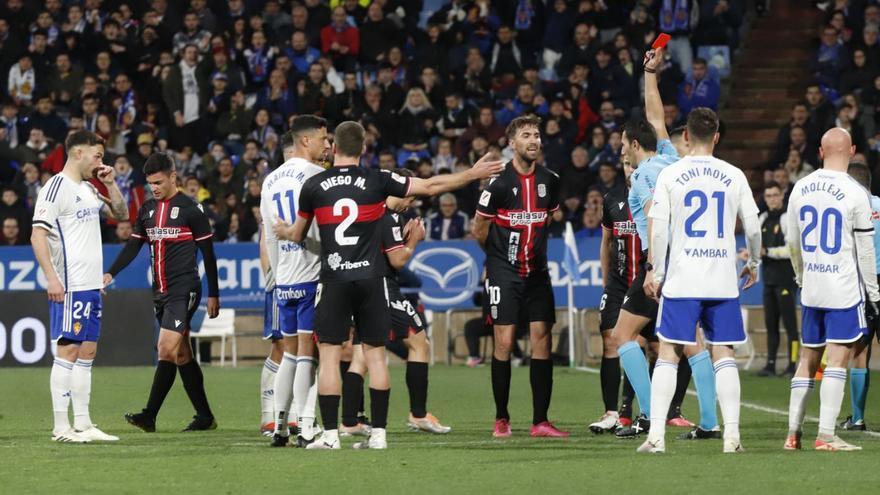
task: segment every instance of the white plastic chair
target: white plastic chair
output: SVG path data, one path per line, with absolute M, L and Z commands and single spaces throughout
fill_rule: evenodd
M 198 343 L 203 339 L 220 339 L 221 343 L 221 358 L 220 362 L 221 366 L 225 366 L 226 346 L 227 337 L 231 340 L 232 352 L 232 362 L 234 367 L 237 367 L 237 345 L 235 333 L 235 309 L 220 309 L 218 317 L 213 319 L 205 317 L 197 332 L 194 330 L 191 336 L 196 340 L 196 359 L 201 362 Z

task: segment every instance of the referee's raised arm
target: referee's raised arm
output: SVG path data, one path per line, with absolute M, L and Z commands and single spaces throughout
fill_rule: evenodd
M 665 125 L 665 121 L 663 105 L 658 86 L 657 75 L 657 71 L 663 61 L 666 49 L 660 48 L 655 50 L 650 50 L 645 54 L 644 69 L 644 80 L 645 108 L 646 118 L 651 125 L 655 128 L 658 141 L 669 138 L 668 132 Z

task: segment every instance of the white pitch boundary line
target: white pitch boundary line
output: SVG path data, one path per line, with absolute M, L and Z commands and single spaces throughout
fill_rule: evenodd
M 750 409 L 762 412 L 788 417 L 789 411 L 778 409 L 758 404 L 742 401 L 740 406 Z M 601 370 L 594 368 L 583 366 L 575 368 L 576 370 L 593 374 L 599 374 Z M 871 436 L 880 438 L 880 432 L 870 431 L 865 431 L 861 433 Z M 815 416 L 805 416 L 805 420 L 818 424 L 819 418 Z M 694 390 L 688 389 L 686 394 L 693 396 L 698 396 Z

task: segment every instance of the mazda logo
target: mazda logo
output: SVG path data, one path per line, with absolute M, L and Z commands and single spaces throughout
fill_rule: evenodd
M 480 270 L 476 262 L 465 250 L 452 247 L 431 247 L 423 250 L 416 254 L 410 263 L 410 269 L 422 278 L 424 284 L 420 295 L 424 303 L 436 306 L 452 306 L 460 304 L 470 299 L 472 294 L 472 290 L 479 287 Z

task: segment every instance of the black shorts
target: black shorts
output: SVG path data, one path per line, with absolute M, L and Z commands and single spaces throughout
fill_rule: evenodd
M 626 294 L 622 308 L 630 313 L 647 318 L 652 320 L 656 319 L 659 307 L 658 302 L 645 294 L 643 286 L 645 281 L 646 275 L 645 267 L 646 259 L 646 252 L 643 252 L 640 260 L 638 273 L 635 279 Z
M 183 333 L 191 329 L 190 324 L 201 300 L 201 286 L 196 286 L 176 288 L 171 286 L 166 293 L 154 294 L 154 305 L 156 317 L 162 329 Z
M 317 296 L 316 335 L 320 343 L 340 345 L 348 339 L 353 317 L 355 328 L 355 333 L 361 342 L 376 346 L 383 345 L 391 330 L 391 320 L 384 277 L 353 281 L 325 283 L 319 284 Z
M 420 332 L 425 331 L 425 319 L 423 314 L 414 306 L 410 300 L 403 296 L 399 288 L 394 283 L 389 283 L 389 296 L 390 314 L 392 326 L 392 330 L 389 336 L 389 340 L 393 341 L 405 339 Z
M 599 304 L 600 318 L 600 331 L 604 331 L 613 329 L 617 322 L 620 310 L 628 289 L 624 283 L 616 279 L 612 278 L 610 282 L 604 291 Z
M 491 274 L 486 284 L 484 297 L 488 300 L 490 317 L 495 325 L 516 325 L 522 322 L 546 322 L 552 325 L 555 321 L 555 304 L 553 290 L 549 276 L 545 273 L 524 279 L 492 279 Z

